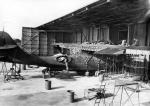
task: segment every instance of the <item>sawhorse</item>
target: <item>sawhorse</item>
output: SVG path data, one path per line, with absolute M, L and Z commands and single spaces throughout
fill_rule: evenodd
M 112 105 L 113 103 L 113 102 L 115 98 L 115 97 L 118 93 L 121 89 L 121 91 L 120 106 L 122 106 L 122 101 L 123 91 L 125 91 L 125 93 L 126 93 L 128 97 L 125 101 L 123 105 L 124 106 L 130 99 L 130 101 L 132 104 L 132 106 L 134 106 L 133 101 L 132 103 L 131 97 L 133 94 L 137 92 L 138 94 L 138 105 L 140 106 L 139 93 L 140 89 L 139 91 L 139 84 L 136 82 L 130 82 L 132 81 L 128 82 L 127 82 L 119 80 L 118 84 L 117 82 L 117 85 L 115 81 L 114 95 L 112 101 Z M 134 88 L 128 87 L 132 85 L 133 85 L 137 86 Z M 130 95 L 127 91 L 127 90 L 133 91 Z M 117 87 L 118 87 L 118 89 L 116 93 L 115 91 Z

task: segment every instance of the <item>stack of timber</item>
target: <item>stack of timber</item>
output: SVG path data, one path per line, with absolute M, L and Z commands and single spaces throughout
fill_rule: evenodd
M 126 48 L 126 54 L 133 55 L 145 55 L 146 60 L 149 61 L 150 61 L 150 48 L 149 47 L 139 46 L 132 46 L 134 47 L 130 47 Z
M 22 32 L 22 46 L 23 50 L 30 54 L 40 55 L 39 54 L 39 31 L 33 28 L 31 28 L 23 27 Z
M 124 64 L 124 70 L 129 73 L 142 76 L 146 76 L 147 73 L 148 75 L 148 64 L 149 64 L 147 60 L 146 59 L 146 55 L 142 55 L 138 54 L 139 55 L 135 54 L 137 55 L 133 54 L 126 54 L 126 58 Z
M 47 33 L 45 32 L 40 32 L 39 35 L 39 55 L 42 56 L 47 56 Z
M 31 41 L 31 52 L 32 54 L 39 55 L 39 31 L 32 29 L 31 32 L 32 30 Z
M 150 74 L 149 75 L 149 70 L 150 54 L 150 50 L 149 52 L 150 48 L 149 47 L 139 46 L 130 46 L 132 47 L 128 47 L 126 50 L 126 61 L 124 65 L 125 70 L 130 73 L 137 74 L 135 75 L 140 75 L 142 78 L 142 80 L 149 80 Z
M 27 53 L 31 53 L 31 31 L 32 33 L 31 28 L 25 28 L 25 26 L 22 30 L 22 46 L 23 50 L 27 52 Z

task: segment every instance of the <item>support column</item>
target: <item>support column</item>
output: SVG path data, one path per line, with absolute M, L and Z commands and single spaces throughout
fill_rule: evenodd
M 130 45 L 130 24 L 128 24 L 128 32 L 127 41 L 127 45 Z
M 100 71 L 100 61 L 102 60 L 99 60 L 98 63 L 98 70 L 96 71 Z
M 93 57 L 93 55 L 89 58 L 87 58 L 86 63 L 86 68 L 87 70 L 85 74 L 87 75 L 85 76 L 89 76 L 89 69 L 88 65 L 90 61 Z

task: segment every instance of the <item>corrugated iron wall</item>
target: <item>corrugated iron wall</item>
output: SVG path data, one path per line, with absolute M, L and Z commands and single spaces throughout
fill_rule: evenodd
M 54 44 L 56 40 L 55 39 L 55 33 L 53 32 L 47 32 L 47 46 L 48 44 L 47 49 L 48 55 L 53 55 L 54 53 L 53 45 L 51 44 Z

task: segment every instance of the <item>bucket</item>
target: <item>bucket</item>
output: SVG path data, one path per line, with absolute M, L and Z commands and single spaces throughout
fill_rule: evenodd
M 89 71 L 86 71 L 85 73 L 85 77 L 86 75 L 88 78 L 89 74 Z
M 46 78 L 45 74 L 42 74 L 43 78 L 46 79 Z
M 71 90 L 66 91 L 69 93 L 69 100 L 72 104 L 73 103 L 75 99 L 74 98 L 75 93 Z
M 48 90 L 52 89 L 51 88 L 51 81 L 47 80 L 45 80 L 45 88 Z

